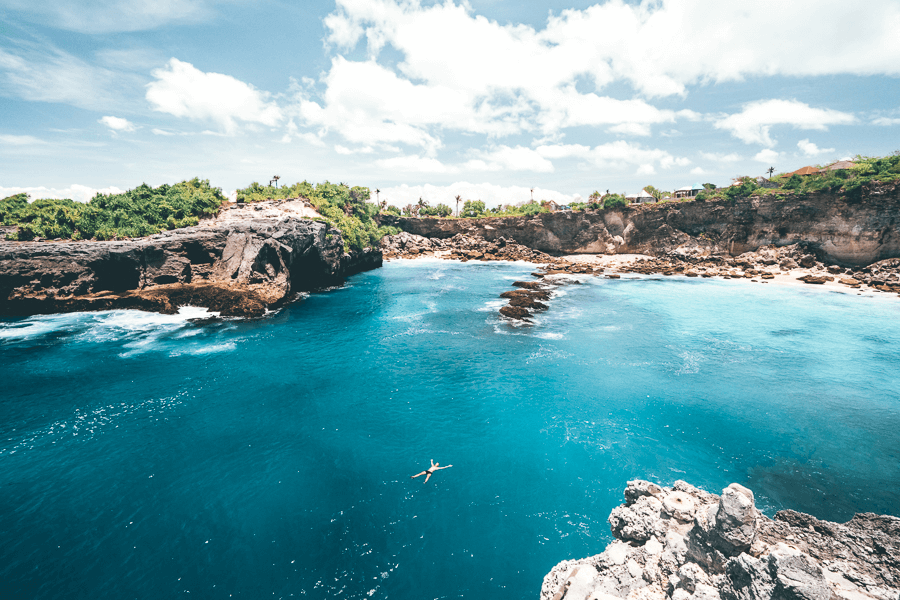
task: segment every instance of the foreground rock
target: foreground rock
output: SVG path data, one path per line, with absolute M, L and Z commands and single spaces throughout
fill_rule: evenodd
M 0 242 L 0 315 L 18 315 L 121 308 L 130 308 L 172 313 L 186 305 L 206 307 L 225 316 L 258 316 L 293 299 L 298 292 L 336 284 L 352 273 L 381 266 L 381 251 L 373 250 L 351 255 L 344 253 L 340 233 L 326 224 L 284 214 L 258 219 L 235 219 L 167 232 L 135 240 L 107 242 Z
M 611 600 L 618 597 L 633 600 L 900 600 L 900 518 L 863 513 L 844 524 L 830 523 L 796 511 L 779 511 L 773 520 L 757 511 L 751 490 L 733 483 L 717 497 L 679 480 L 670 489 L 645 481 L 630 481 L 625 491 L 626 503 L 614 509 L 608 519 L 617 540 L 596 557 L 561 562 L 544 578 L 541 600 Z

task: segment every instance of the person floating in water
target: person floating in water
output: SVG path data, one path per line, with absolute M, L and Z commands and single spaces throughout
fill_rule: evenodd
M 432 458 L 430 459 L 431 465 L 428 469 L 410 477 L 411 478 L 416 478 L 425 475 L 425 479 L 423 483 L 427 483 L 430 478 L 435 471 L 452 467 L 454 465 L 448 465 L 443 467 L 439 466 L 439 463 L 435 463 Z

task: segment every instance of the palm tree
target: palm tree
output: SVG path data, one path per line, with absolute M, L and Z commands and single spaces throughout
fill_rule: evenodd
M 376 203 L 380 202 L 379 201 L 380 188 L 375 190 L 376 196 Z
M 456 209 L 457 215 L 458 218 L 459 214 L 459 204 L 461 200 L 461 196 L 459 195 L 458 194 L 455 198 L 456 202 L 456 206 L 457 210 Z
M 278 181 L 280 178 L 280 176 L 276 175 L 272 177 L 276 188 L 278 187 Z

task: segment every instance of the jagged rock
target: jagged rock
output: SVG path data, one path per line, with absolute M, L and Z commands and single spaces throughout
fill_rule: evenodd
M 530 281 L 516 281 L 511 284 L 515 287 L 531 290 L 542 290 L 546 288 L 546 284 L 542 282 Z
M 718 497 L 678 480 L 672 487 L 661 487 L 646 481 L 630 481 L 625 491 L 626 503 L 612 510 L 609 520 L 616 540 L 595 557 L 561 562 L 544 578 L 541 600 L 609 600 L 613 598 L 644 600 L 900 600 L 900 518 L 863 513 L 844 524 L 830 523 L 793 511 L 780 511 L 772 521 L 756 510 L 751 490 L 733 483 Z
M 504 316 L 512 319 L 521 320 L 528 320 L 532 316 L 530 312 L 524 308 L 511 306 L 502 306 L 499 312 Z
M 531 310 L 547 310 L 548 305 L 525 296 L 520 296 L 516 297 L 513 297 L 509 299 L 508 305 L 512 307 L 519 307 Z
M 191 303 L 220 311 L 223 315 L 260 316 L 268 308 L 280 305 L 292 299 L 298 291 L 339 283 L 345 275 L 381 265 L 381 251 L 374 250 L 350 255 L 343 252 L 343 241 L 339 232 L 323 223 L 287 216 L 274 218 L 231 221 L 170 231 L 135 240 L 103 242 L 0 242 L 0 314 L 16 315 L 121 308 L 133 308 L 175 313 L 180 305 Z
M 808 268 L 812 267 L 816 265 L 816 261 L 815 256 L 811 255 L 805 255 L 800 258 L 799 265 L 804 268 Z
M 550 299 L 550 292 L 547 290 L 528 290 L 520 289 L 518 290 L 513 290 L 504 292 L 500 294 L 500 298 L 515 298 L 522 297 L 545 301 Z

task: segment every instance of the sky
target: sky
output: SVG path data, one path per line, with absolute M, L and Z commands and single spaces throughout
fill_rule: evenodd
M 494 205 L 536 198 L 566 201 L 601 191 L 636 193 L 647 184 L 666 191 L 697 183 L 728 184 L 736 176 L 788 171 L 858 155 L 887 155 L 900 147 L 900 1 L 770 0 L 727 2 L 720 0 L 570 1 L 454 0 L 303 0 L 0 0 L 0 197 L 24 190 L 37 197 L 68 197 L 86 202 L 94 194 L 201 177 L 227 192 L 280 175 L 282 183 L 332 181 L 381 189 L 380 197 L 400 206 L 418 199 L 448 203 L 457 194 Z

